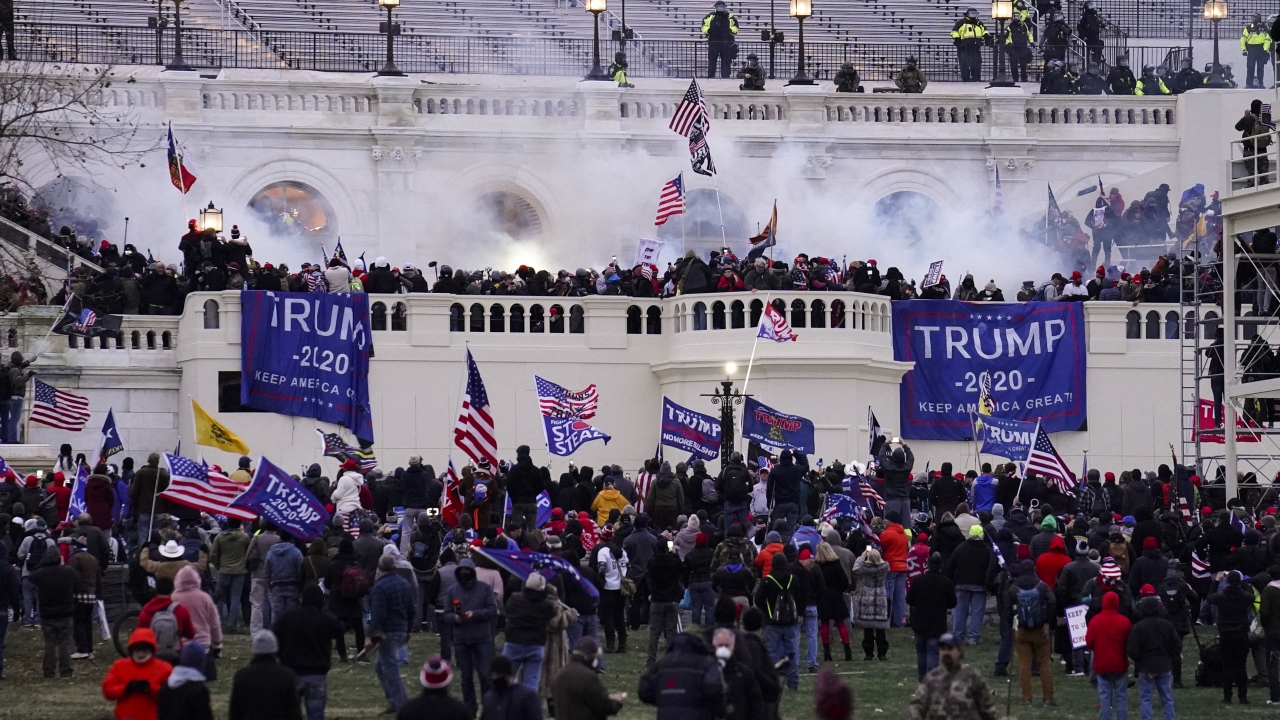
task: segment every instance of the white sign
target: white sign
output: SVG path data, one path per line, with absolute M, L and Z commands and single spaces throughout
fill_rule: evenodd
M 1088 610 L 1088 606 L 1082 604 L 1066 608 L 1065 613 L 1073 649 L 1079 649 L 1085 647 L 1087 630 L 1086 615 Z
M 653 239 L 640 238 L 638 242 L 637 252 L 632 267 L 644 264 L 650 264 L 656 266 L 660 252 L 664 245 L 664 241 Z
M 930 287 L 939 284 L 941 280 L 943 261 L 939 260 L 931 263 L 922 284 L 922 288 Z

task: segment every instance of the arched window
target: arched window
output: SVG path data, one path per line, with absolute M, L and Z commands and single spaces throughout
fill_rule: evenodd
M 831 322 L 830 326 L 833 328 L 842 328 L 846 327 L 845 303 L 839 299 L 834 299 L 831 304 Z
M 385 304 L 381 302 L 375 302 L 370 306 L 371 324 L 371 329 L 375 331 L 385 331 L 387 328 L 387 317 Z
M 1218 329 L 1222 325 L 1219 321 L 1219 314 L 1215 311 L 1206 311 L 1204 316 L 1203 339 L 1212 341 Z
M 525 312 L 522 305 L 516 304 L 511 306 L 510 311 L 510 332 L 515 333 L 525 333 Z
M 745 327 L 745 306 L 741 300 L 734 300 L 731 306 L 731 327 L 734 329 L 740 329 Z
M 544 333 L 546 329 L 545 326 L 545 312 L 543 306 L 539 305 L 532 305 L 529 312 L 530 333 Z
M 18 337 L 18 333 L 16 329 L 12 328 L 7 331 L 7 346 L 10 348 L 19 348 Z
M 1195 311 L 1188 311 L 1185 316 L 1183 330 L 1183 335 L 1184 339 L 1195 339 L 1196 327 Z
M 475 303 L 470 308 L 470 318 L 469 331 L 475 333 L 482 333 L 485 329 L 485 310 L 481 304 Z
M 219 307 L 217 301 L 213 299 L 209 299 L 205 301 L 203 308 L 203 325 L 204 329 L 219 329 Z
M 136 350 L 137 349 L 141 349 L 141 332 L 136 330 L 131 332 L 131 348 Z
M 161 336 L 162 346 L 163 349 L 172 349 L 172 334 L 168 331 L 164 331 Z
M 627 312 L 626 330 L 627 334 L 642 334 L 642 313 L 639 306 L 633 305 L 628 307 Z
M 450 332 L 463 332 L 465 329 L 465 321 L 464 317 L 465 313 L 463 306 L 458 303 L 453 303 L 450 308 L 450 313 L 449 328 Z
M 1141 316 L 1139 312 L 1135 311 L 1129 311 L 1126 316 L 1126 339 L 1139 339 L 1141 336 Z
M 564 310 L 561 305 L 557 304 L 550 307 L 550 332 L 554 334 L 564 334 Z
M 493 304 L 490 309 L 490 314 L 489 331 L 495 333 L 500 333 L 505 331 L 505 312 L 503 307 L 499 304 Z
M 153 331 L 148 331 L 146 335 L 147 345 L 147 349 L 156 349 L 156 333 Z
M 655 335 L 661 334 L 662 330 L 661 306 L 653 305 L 646 310 L 646 334 Z
M 1160 339 L 1161 335 L 1161 321 L 1160 314 L 1154 310 L 1147 313 L 1146 322 L 1146 339 Z
M 811 303 L 810 316 L 810 327 L 815 328 L 826 328 L 825 305 L 822 300 L 815 300 Z
M 1177 311 L 1169 311 L 1165 317 L 1165 339 L 1178 339 L 1179 321 L 1179 317 Z
M 756 299 L 751 301 L 750 307 L 751 319 L 751 326 L 755 327 L 759 325 L 761 315 L 763 314 L 763 301 Z
M 407 304 L 398 302 L 393 305 L 391 317 L 391 327 L 392 331 L 407 331 Z
M 712 329 L 721 330 L 726 329 L 726 325 L 725 304 L 721 301 L 715 301 L 712 306 Z
M 569 332 L 577 335 L 581 335 L 587 331 L 587 315 L 585 310 L 583 310 L 581 305 L 575 305 L 569 308 Z
M 696 331 L 707 330 L 707 309 L 705 303 L 698 301 L 693 306 L 693 329 Z
M 794 299 L 791 304 L 791 325 L 795 328 L 802 328 L 806 327 L 806 306 L 804 301 L 800 299 Z

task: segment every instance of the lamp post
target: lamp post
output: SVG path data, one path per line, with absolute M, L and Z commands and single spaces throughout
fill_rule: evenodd
M 783 32 L 776 30 L 775 17 L 775 0 L 770 0 L 770 19 L 769 28 L 761 30 L 761 41 L 768 43 L 769 51 L 769 62 L 768 79 L 775 79 L 776 47 L 783 42 Z
M 601 66 L 599 24 L 599 15 L 607 10 L 607 0 L 585 0 L 584 5 L 586 10 L 594 15 L 593 65 L 585 80 L 594 81 L 606 81 L 610 79 Z
M 220 234 L 223 229 L 223 213 L 221 209 L 216 207 L 211 200 L 206 208 L 202 208 L 199 212 L 199 225 L 202 230 L 207 230 L 211 229 Z
M 786 85 L 814 85 L 815 81 L 805 73 L 805 58 L 803 28 L 804 19 L 810 17 L 812 13 L 812 0 L 790 0 L 789 14 L 798 20 L 798 50 L 797 69 L 794 76 Z
M 1006 40 L 1005 35 L 1005 23 L 1013 18 L 1013 0 L 992 0 L 991 7 L 991 13 L 997 24 L 997 30 L 995 48 L 995 61 L 996 75 L 988 87 L 1013 87 L 1017 85 L 1007 75 L 1006 69 L 1004 48 Z
M 1228 9 L 1226 0 L 1206 0 L 1203 7 L 1203 17 L 1212 24 L 1214 49 L 1212 71 L 1204 86 L 1210 88 L 1229 88 L 1230 84 L 1223 74 L 1219 59 L 1219 34 L 1218 29 L 1219 23 L 1227 18 Z
M 734 389 L 731 377 L 727 377 L 713 393 L 701 395 L 711 398 L 711 404 L 720 406 L 721 432 L 720 455 L 721 471 L 727 466 L 730 457 L 734 451 L 735 423 L 734 406 L 743 404 L 749 395 L 744 395 L 741 391 Z M 736 363 L 730 362 L 725 365 L 726 374 L 730 376 L 736 371 Z
M 400 4 L 400 0 L 378 0 L 378 4 L 387 10 L 387 19 L 380 29 L 385 31 L 387 37 L 386 48 L 386 64 L 377 72 L 377 76 L 404 76 L 405 74 L 398 69 L 394 62 L 394 37 L 398 34 L 399 28 L 393 21 L 393 9 Z
M 182 45 L 182 27 L 180 17 L 180 7 L 182 0 L 174 0 L 174 28 L 175 32 L 174 55 L 171 63 L 164 68 L 168 71 L 191 71 L 196 69 L 186 63 L 183 56 Z

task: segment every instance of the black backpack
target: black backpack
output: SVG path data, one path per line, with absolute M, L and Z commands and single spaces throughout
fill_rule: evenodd
M 43 538 L 38 538 L 33 535 L 32 540 L 27 557 L 24 564 L 25 569 L 29 572 L 35 570 L 43 559 L 47 547 L 48 539 L 47 535 Z
M 750 501 L 751 487 L 745 468 L 737 465 L 730 465 L 725 471 L 725 480 L 724 484 L 726 501 L 735 503 L 746 502 Z
M 1195 682 L 1198 687 L 1221 687 L 1222 661 L 1222 650 L 1217 639 L 1213 639 L 1204 645 L 1201 650 L 1195 674 Z
M 767 613 L 771 621 L 777 625 L 795 625 L 799 619 L 793 593 L 790 591 L 794 580 L 794 576 L 788 576 L 788 582 L 784 587 L 772 574 L 766 578 L 773 582 L 779 590 L 778 602 L 776 606 L 770 604 L 766 606 Z

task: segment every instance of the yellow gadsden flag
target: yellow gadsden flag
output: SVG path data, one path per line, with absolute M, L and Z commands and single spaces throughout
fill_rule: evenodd
M 234 454 L 245 455 L 250 453 L 250 447 L 237 436 L 207 413 L 193 398 L 192 400 L 195 428 L 196 444 L 214 447 Z

